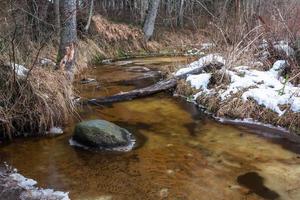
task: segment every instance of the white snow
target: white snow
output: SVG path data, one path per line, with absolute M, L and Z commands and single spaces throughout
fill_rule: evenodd
M 243 89 L 247 90 L 243 93 L 242 97 L 244 101 L 251 99 L 255 100 L 258 104 L 263 106 L 276 112 L 280 116 L 284 114 L 285 110 L 280 110 L 280 105 L 284 105 L 286 104 L 291 105 L 291 110 L 294 112 L 300 112 L 300 106 L 296 103 L 298 103 L 299 95 L 300 88 L 294 86 L 289 83 L 284 83 L 285 79 L 282 77 L 280 77 L 280 72 L 287 64 L 285 60 L 280 60 L 275 62 L 272 68 L 268 71 L 249 70 L 239 69 L 235 72 L 231 71 L 228 72 L 231 78 L 231 83 L 226 91 L 221 94 L 221 98 L 224 100 L 229 96 Z
M 26 77 L 29 70 L 25 67 L 23 65 L 11 63 L 11 65 L 10 65 L 13 71 L 14 69 L 16 74 L 16 75 L 21 78 L 25 78 Z
M 202 43 L 201 46 L 201 50 L 208 50 L 216 46 L 214 43 L 208 42 L 206 43 Z
M 19 186 L 26 189 L 30 189 L 33 186 L 37 184 L 37 182 L 36 181 L 32 179 L 28 179 L 21 175 L 22 174 L 16 173 L 11 174 L 10 176 L 13 180 L 17 181 Z
M 283 52 L 288 56 L 294 56 L 295 54 L 295 53 L 294 49 L 290 47 L 289 43 L 285 41 L 279 41 L 278 44 L 275 44 L 274 47 L 277 51 Z
M 39 188 L 35 186 L 37 183 L 35 180 L 26 178 L 20 174 L 18 173 L 14 173 L 9 175 L 11 179 L 17 182 L 18 186 L 28 191 L 26 191 L 21 198 L 22 200 L 24 196 L 24 199 L 26 199 L 28 195 L 29 196 L 35 199 L 49 199 L 66 200 L 70 200 L 68 193 L 68 192 L 55 191 L 52 189 L 45 189 Z
M 63 131 L 61 127 L 51 127 L 49 131 L 47 132 L 48 134 L 59 135 L 63 134 Z
M 204 55 L 205 53 L 200 50 L 196 48 L 194 48 L 189 50 L 183 55 L 188 56 L 193 56 L 200 55 Z
M 188 65 L 187 66 L 187 67 L 179 69 L 175 74 L 175 76 L 179 76 L 192 71 L 199 68 L 203 68 L 206 65 L 212 63 L 221 63 L 225 65 L 225 59 L 221 56 L 217 54 L 208 54 L 208 55 L 201 58 L 199 60 L 192 63 Z
M 197 89 L 202 89 L 206 91 L 209 89 L 207 87 L 210 81 L 211 75 L 210 73 L 202 73 L 204 74 L 194 75 L 189 75 L 186 80 L 186 81 L 190 82 L 191 86 Z
M 285 60 L 277 60 L 269 71 L 262 71 L 251 69 L 246 66 L 235 67 L 230 70 L 226 70 L 225 72 L 230 78 L 231 83 L 225 89 L 217 91 L 214 88 L 209 90 L 207 88 L 212 74 L 204 73 L 197 75 L 189 75 L 185 81 L 190 82 L 191 86 L 197 89 L 203 89 L 198 94 L 194 95 L 195 100 L 200 94 L 219 96 L 223 101 L 240 91 L 243 92 L 241 97 L 244 101 L 253 100 L 258 104 L 277 113 L 280 116 L 284 114 L 289 109 L 293 112 L 300 112 L 300 87 L 293 86 L 293 85 L 280 76 L 282 71 L 288 64 Z M 203 67 L 204 63 L 208 61 L 211 61 L 214 56 L 211 54 L 189 65 L 189 67 L 176 71 L 176 76 L 187 72 L 192 69 Z M 219 62 L 225 63 L 222 57 L 216 57 Z M 284 109 L 280 107 L 287 104 L 290 108 Z

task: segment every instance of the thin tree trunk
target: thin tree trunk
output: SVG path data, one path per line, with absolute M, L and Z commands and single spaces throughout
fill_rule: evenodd
M 74 67 L 75 61 L 75 51 L 77 36 L 76 15 L 76 0 L 62 0 L 61 3 L 60 7 L 61 15 L 61 22 L 62 22 L 61 26 L 60 43 L 57 62 L 58 62 L 57 65 L 59 69 L 64 69 L 66 70 L 68 74 L 68 79 L 73 80 Z
M 94 0 L 90 0 L 89 17 L 88 15 L 88 18 L 87 23 L 84 29 L 86 33 L 87 32 L 88 32 L 91 22 L 92 16 L 93 16 L 94 4 Z
M 141 24 L 144 24 L 147 10 L 148 10 L 148 4 L 149 6 L 148 0 L 141 0 L 141 4 L 140 15 L 140 20 Z
M 59 8 L 60 0 L 54 0 L 54 6 L 55 20 L 55 24 L 56 28 L 58 31 L 59 33 L 60 31 L 60 10 Z
M 157 15 L 158 8 L 160 3 L 160 0 L 151 0 L 149 3 L 149 8 L 150 8 L 146 18 L 143 30 L 144 32 L 145 40 L 148 41 L 153 35 L 154 30 L 155 22 Z
M 181 27 L 183 27 L 183 23 L 184 11 L 183 7 L 184 5 L 184 0 L 180 0 L 180 6 L 178 18 L 178 25 Z

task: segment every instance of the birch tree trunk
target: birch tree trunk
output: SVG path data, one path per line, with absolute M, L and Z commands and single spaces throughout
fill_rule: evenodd
M 57 61 L 57 65 L 59 69 L 63 69 L 67 71 L 68 75 L 68 77 L 72 82 L 73 78 L 75 59 L 75 50 L 77 37 L 76 14 L 76 0 L 61 0 L 60 8 L 61 16 L 61 24 L 60 43 Z
M 154 29 L 156 17 L 157 17 L 157 13 L 160 2 L 160 0 L 151 0 L 149 3 L 149 8 L 147 16 L 145 21 L 143 30 L 145 39 L 147 42 L 153 35 Z

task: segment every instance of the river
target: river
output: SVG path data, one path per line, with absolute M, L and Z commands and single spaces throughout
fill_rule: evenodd
M 79 112 L 81 119 L 104 119 L 115 123 L 131 131 L 137 139 L 136 145 L 131 152 L 98 152 L 86 150 L 68 145 L 76 120 L 68 125 L 63 135 L 56 137 L 30 138 L 17 138 L 13 143 L 0 145 L 0 161 L 5 161 L 18 169 L 20 173 L 27 177 L 37 180 L 40 186 L 70 192 L 71 199 L 80 200 L 117 200 L 121 199 L 140 200 L 148 199 L 197 200 L 245 199 L 249 200 L 264 199 L 300 199 L 300 146 L 278 137 L 266 136 L 250 128 L 234 125 L 221 124 L 202 112 L 193 104 L 187 102 L 183 99 L 166 93 L 162 93 L 151 97 L 97 107 L 91 106 L 84 106 Z M 155 58 L 132 59 L 105 65 L 100 65 L 88 70 L 84 76 L 97 79 L 99 83 L 83 84 L 76 84 L 77 89 L 81 96 L 88 98 L 108 95 L 145 86 L 155 82 L 160 78 L 156 76 L 154 71 L 173 68 L 188 61 L 186 57 L 159 57 Z M 151 69 L 149 73 L 143 66 Z

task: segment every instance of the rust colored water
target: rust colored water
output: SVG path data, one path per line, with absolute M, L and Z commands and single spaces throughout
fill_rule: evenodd
M 70 146 L 68 141 L 71 137 L 73 124 L 66 128 L 66 134 L 53 138 L 38 138 L 18 139 L 14 143 L 0 146 L 0 161 L 6 161 L 18 169 L 21 174 L 39 181 L 39 186 L 61 190 L 70 191 L 71 199 L 86 200 L 92 200 L 127 199 L 131 200 L 156 199 L 208 200 L 229 199 L 300 199 L 300 158 L 297 152 L 300 148 L 298 145 L 290 143 L 279 138 L 266 138 L 253 132 L 249 129 L 217 123 L 200 112 L 197 107 L 179 98 L 172 97 L 165 94 L 159 94 L 152 97 L 119 103 L 103 107 L 86 107 L 80 112 L 82 119 L 94 119 L 99 118 L 111 121 L 130 130 L 137 137 L 137 145 L 133 151 L 124 153 L 94 152 Z M 116 92 L 129 90 L 140 86 L 135 84 L 128 86 L 116 85 L 110 80 L 137 78 L 141 73 L 126 72 L 126 67 L 155 64 L 157 69 L 159 61 L 164 65 L 171 65 L 172 59 L 164 62 L 152 58 L 145 60 L 146 64 L 141 60 L 131 60 L 126 65 L 118 63 L 114 65 L 100 66 L 88 72 L 86 76 L 92 76 L 101 81 L 105 76 L 108 81 L 99 86 L 92 85 L 78 86 L 79 90 L 83 96 L 87 97 L 112 94 Z M 106 88 L 116 88 L 113 91 Z

